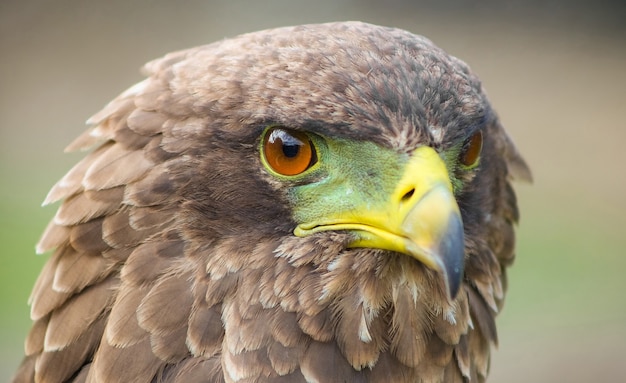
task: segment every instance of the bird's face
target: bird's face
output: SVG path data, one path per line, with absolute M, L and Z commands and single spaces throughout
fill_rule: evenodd
M 455 199 L 453 183 L 458 183 L 459 179 L 451 179 L 449 170 L 461 169 L 470 170 L 478 165 L 482 144 L 482 131 L 473 132 L 463 142 L 441 155 L 429 146 L 421 146 L 409 153 L 403 153 L 366 141 L 325 137 L 309 132 L 273 126 L 263 132 L 259 151 L 262 163 L 267 172 L 288 186 L 288 197 L 296 224 L 294 234 L 300 238 L 326 231 L 347 231 L 353 238 L 346 244 L 350 248 L 374 248 L 402 253 L 414 258 L 429 268 L 439 271 L 450 295 L 456 296 L 463 274 L 464 254 L 463 225 L 458 205 Z
M 348 234 L 340 240 L 345 249 L 364 248 L 384 250 L 383 256 L 402 254 L 440 275 L 439 282 L 449 298 L 454 298 L 463 279 L 468 229 L 465 217 L 475 209 L 463 198 L 464 190 L 481 188 L 471 184 L 479 173 L 484 139 L 487 148 L 491 139 L 488 126 L 494 123 L 494 117 L 478 81 L 464 64 L 452 58 L 426 40 L 413 40 L 403 47 L 405 35 L 398 35 L 396 42 L 372 44 L 357 34 L 351 37 L 361 42 L 349 46 L 322 34 L 300 46 L 293 37 L 276 34 L 240 46 L 232 43 L 220 47 L 221 57 L 208 53 L 217 71 L 206 74 L 206 67 L 181 67 L 180 72 L 201 80 L 194 84 L 195 112 L 206 110 L 216 127 L 205 141 L 211 143 L 216 160 L 206 161 L 207 197 L 186 196 L 192 204 L 203 201 L 195 210 L 215 213 L 220 223 L 206 225 L 199 219 L 196 226 L 206 226 L 219 231 L 234 227 L 259 236 L 278 232 L 290 239 L 331 238 L 337 233 Z M 258 169 L 252 178 L 232 178 L 232 164 L 221 164 L 218 158 L 243 158 L 241 168 L 249 166 L 252 156 Z M 239 56 L 237 67 L 220 59 Z M 201 238 L 221 237 L 224 233 L 205 235 Z M 226 211 L 231 206 L 238 206 L 238 212 Z M 271 44 L 272 50 L 263 50 L 264 44 Z M 254 52 L 249 59 L 241 52 Z M 259 234 L 261 225 L 266 234 Z

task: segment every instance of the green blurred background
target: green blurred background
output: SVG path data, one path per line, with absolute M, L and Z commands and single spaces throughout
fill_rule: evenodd
M 403 28 L 426 36 L 451 53 L 467 61 L 480 76 L 502 120 L 533 169 L 536 183 L 517 185 L 522 214 L 517 261 L 511 271 L 508 300 L 499 320 L 500 347 L 493 356 L 491 382 L 612 382 L 625 380 L 626 338 L 626 216 L 626 174 L 622 159 L 626 136 L 626 3 L 622 1 L 355 1 L 180 1 L 152 0 L 89 2 L 74 0 L 1 1 L 0 6 L 0 382 L 8 379 L 21 359 L 23 339 L 30 325 L 26 300 L 46 257 L 34 255 L 34 245 L 56 207 L 39 208 L 48 190 L 82 154 L 62 154 L 63 148 L 84 129 L 84 120 L 126 88 L 141 79 L 138 69 L 144 62 L 172 51 L 268 27 L 340 20 L 359 20 Z

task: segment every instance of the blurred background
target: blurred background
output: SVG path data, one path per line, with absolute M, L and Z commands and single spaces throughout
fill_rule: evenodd
M 73 0 L 1 0 L 0 5 L 0 381 L 8 380 L 23 355 L 23 340 L 30 325 L 27 297 L 47 256 L 36 256 L 33 246 L 57 207 L 39 207 L 49 189 L 82 155 L 63 153 L 63 148 L 84 129 L 84 121 L 124 89 L 141 79 L 138 69 L 145 62 L 166 53 L 243 33 L 277 26 L 343 20 L 358 20 L 398 27 L 426 36 L 450 53 L 463 59 L 479 74 L 503 122 L 534 171 L 535 183 L 516 185 L 522 213 L 516 263 L 510 272 L 509 292 L 504 310 L 498 319 L 500 346 L 493 356 L 490 382 L 613 382 L 625 380 L 626 330 L 626 177 L 622 148 L 626 142 L 626 1 L 497 1 L 419 1 L 329 0 L 217 1 L 115 0 L 96 2 Z

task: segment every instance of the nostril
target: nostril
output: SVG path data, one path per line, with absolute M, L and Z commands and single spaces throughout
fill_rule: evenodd
M 410 199 L 413 195 L 415 191 L 415 189 L 411 189 L 405 193 L 401 198 L 402 202 L 405 202 Z

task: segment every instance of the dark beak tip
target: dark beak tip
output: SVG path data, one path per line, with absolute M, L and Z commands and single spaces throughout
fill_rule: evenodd
M 450 298 L 454 299 L 458 293 L 464 276 L 464 266 L 465 258 L 463 225 L 461 219 L 455 215 L 452 219 L 441 244 L 440 250 L 442 255 L 443 271 L 447 289 Z
M 456 297 L 460 288 L 462 277 L 461 273 L 457 273 L 457 275 L 448 274 L 447 278 L 447 288 L 449 296 L 453 301 Z

